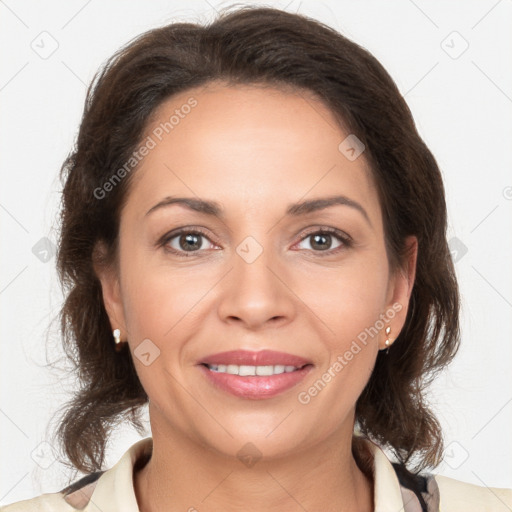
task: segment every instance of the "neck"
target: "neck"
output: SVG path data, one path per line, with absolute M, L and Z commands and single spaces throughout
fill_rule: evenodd
M 175 433 L 171 436 L 159 434 L 158 430 L 153 429 L 153 451 L 151 457 L 141 470 L 134 470 L 134 487 L 140 512 L 152 512 L 160 510 L 174 511 L 207 512 L 221 510 L 228 512 L 243 510 L 249 512 L 264 512 L 306 510 L 310 512 L 333 510 L 340 512 L 356 511 L 364 512 L 373 510 L 373 483 L 370 469 L 359 454 L 361 444 L 353 445 L 358 450 L 357 463 L 352 452 L 352 431 L 342 439 L 338 435 L 318 446 L 311 447 L 283 458 L 260 459 L 254 463 L 245 465 L 239 459 L 208 450 L 188 438 Z

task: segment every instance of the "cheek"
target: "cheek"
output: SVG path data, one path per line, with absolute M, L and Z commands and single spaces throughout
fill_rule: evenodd
M 160 346 L 169 337 L 176 339 L 176 332 L 185 324 L 194 318 L 194 306 L 201 300 L 208 288 L 208 283 L 200 273 L 184 266 L 177 265 L 171 266 L 163 254 L 163 249 L 144 245 L 126 229 L 121 231 L 120 254 L 120 270 L 122 278 L 121 284 L 125 317 L 127 329 L 137 343 L 148 337 Z M 210 287 L 215 283 L 213 279 Z
M 354 258 L 345 264 L 340 265 L 338 269 L 329 269 L 321 268 L 309 274 L 307 281 L 302 284 L 298 294 L 306 305 L 312 310 L 321 321 L 318 325 L 325 331 L 330 351 L 337 350 L 345 350 L 351 341 L 373 326 L 385 310 L 388 282 L 387 259 L 377 257 L 359 258 Z
M 378 343 L 382 333 L 380 315 L 384 312 L 385 296 L 385 283 L 378 272 L 371 274 L 366 272 L 365 277 L 353 272 L 339 277 L 339 282 L 331 282 L 321 288 L 321 293 L 309 296 L 309 300 L 316 301 L 312 308 L 323 322 L 316 324 L 322 327 L 322 362 L 315 376 L 298 391 L 297 400 L 308 414 L 324 416 L 328 409 L 330 420 L 322 427 L 326 433 L 340 425 L 355 406 L 356 402 L 370 378 L 378 352 Z
M 315 272 L 298 294 L 322 322 L 315 322 L 322 332 L 322 350 L 324 354 L 320 370 L 320 382 L 304 394 L 304 403 L 309 400 L 317 402 L 315 407 L 320 407 L 321 403 L 338 411 L 340 422 L 348 408 L 354 404 L 367 382 L 373 369 L 378 352 L 378 344 L 383 335 L 383 330 L 387 324 L 383 324 L 382 315 L 386 310 L 386 296 L 388 281 L 387 260 L 376 251 L 372 257 L 351 260 L 351 265 L 341 266 L 335 272 L 331 268 L 327 274 L 324 269 Z M 319 399 L 313 398 L 316 393 L 323 396 Z M 320 392 L 325 384 L 326 392 Z

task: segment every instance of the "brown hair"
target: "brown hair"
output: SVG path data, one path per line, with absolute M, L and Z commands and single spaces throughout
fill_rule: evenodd
M 158 106 L 173 94 L 216 81 L 232 84 L 257 84 L 312 93 L 327 105 L 342 125 L 362 141 L 379 194 L 390 268 L 402 269 L 406 258 L 404 240 L 409 235 L 415 235 L 419 243 L 416 276 L 406 322 L 388 354 L 380 351 L 372 374 L 356 405 L 356 420 L 363 434 L 392 451 L 404 466 L 417 458 L 416 471 L 439 464 L 443 449 L 441 426 L 424 400 L 425 389 L 435 375 L 452 360 L 459 346 L 459 292 L 446 236 L 447 217 L 442 177 L 434 157 L 418 134 L 410 110 L 389 74 L 370 53 L 323 23 L 307 17 L 268 7 L 244 6 L 233 11 L 223 12 L 210 24 L 175 23 L 144 33 L 111 57 L 90 85 L 75 148 L 60 169 L 63 186 L 61 225 L 57 264 L 60 281 L 67 292 L 60 316 L 64 350 L 75 366 L 81 387 L 67 404 L 56 434 L 69 460 L 79 471 L 88 472 L 102 469 L 108 434 L 117 422 L 126 417 L 141 432 L 140 409 L 149 399 L 138 379 L 129 349 L 116 353 L 98 279 L 93 269 L 94 247 L 101 239 L 109 250 L 101 264 L 115 264 L 120 211 L 134 173 L 130 173 L 109 191 L 108 199 L 100 199 L 95 192 L 128 160 L 141 141 L 148 120 Z

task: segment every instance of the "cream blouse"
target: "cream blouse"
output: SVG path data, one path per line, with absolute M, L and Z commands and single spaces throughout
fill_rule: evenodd
M 426 475 L 424 489 L 419 496 L 406 487 L 405 482 L 401 482 L 394 467 L 381 448 L 365 438 L 365 442 L 373 457 L 374 503 L 374 512 L 512 512 L 512 489 L 492 488 L 479 486 L 438 475 Z M 30 499 L 0 507 L 0 512 L 71 512 L 79 510 L 83 512 L 139 512 L 133 483 L 134 465 L 143 458 L 149 458 L 152 450 L 152 438 L 148 437 L 133 444 L 113 467 L 106 471 L 93 473 L 82 478 L 59 492 L 43 494 Z

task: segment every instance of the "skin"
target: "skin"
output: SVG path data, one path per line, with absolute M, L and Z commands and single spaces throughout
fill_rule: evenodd
M 146 137 L 192 96 L 199 102 L 145 157 L 136 172 L 121 216 L 118 268 L 97 270 L 112 328 L 120 328 L 132 351 L 146 338 L 161 351 L 148 367 L 134 356 L 138 376 L 150 399 L 149 410 L 153 441 L 153 457 L 133 478 L 140 510 L 261 511 L 373 511 L 373 482 L 358 467 L 351 450 L 356 401 L 370 377 L 378 353 L 387 337 L 382 328 L 307 405 L 299 402 L 296 396 L 317 381 L 360 334 L 396 303 L 403 307 L 388 324 L 394 340 L 404 325 L 415 273 L 417 242 L 410 237 L 411 255 L 402 272 L 389 273 L 379 201 L 364 155 L 351 162 L 337 147 L 346 137 L 325 105 L 310 95 L 259 87 L 213 84 L 174 95 L 158 108 L 146 129 Z M 233 396 L 211 385 L 196 365 L 203 356 L 231 349 L 271 349 L 300 355 L 315 365 L 303 382 L 275 397 L 258 401 Z M 355 208 L 340 204 L 299 217 L 284 215 L 289 203 L 334 195 L 344 195 L 359 203 L 367 213 L 369 221 Z M 144 214 L 166 196 L 192 197 L 218 201 L 226 213 L 222 220 L 175 204 Z M 175 256 L 157 243 L 163 235 L 182 227 L 203 229 L 208 235 L 199 238 L 200 249 L 188 250 L 178 235 L 166 244 L 189 257 Z M 334 236 L 318 248 L 311 235 L 326 227 L 337 228 L 354 239 L 350 247 Z M 250 235 L 264 250 L 252 264 L 241 258 L 235 249 Z M 250 468 L 237 459 L 237 452 L 250 441 L 263 457 Z

